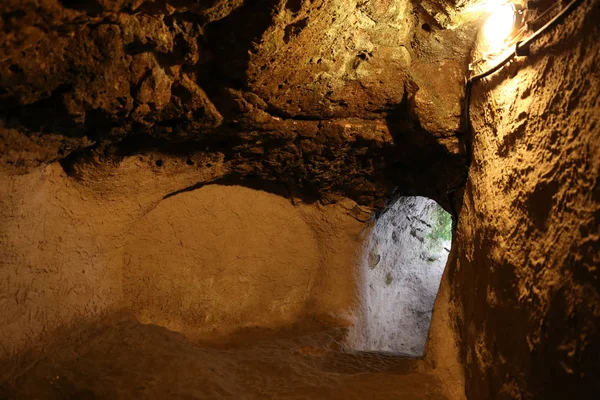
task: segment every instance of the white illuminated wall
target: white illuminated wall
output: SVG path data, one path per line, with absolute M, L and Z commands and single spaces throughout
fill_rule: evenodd
M 349 336 L 349 345 L 353 350 L 401 353 L 410 356 L 422 356 L 429 328 L 432 310 L 451 244 L 450 235 L 451 227 L 450 216 L 435 201 L 421 197 L 402 197 L 377 220 L 374 227 L 366 238 L 359 274 L 361 302 L 356 323 Z

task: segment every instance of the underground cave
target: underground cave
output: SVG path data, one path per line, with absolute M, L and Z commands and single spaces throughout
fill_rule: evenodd
M 0 12 L 0 399 L 592 399 L 600 396 L 600 284 L 600 136 L 600 0 L 2 0 Z

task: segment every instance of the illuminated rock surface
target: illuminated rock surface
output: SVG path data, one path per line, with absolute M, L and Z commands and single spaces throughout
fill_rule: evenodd
M 466 137 L 460 119 L 464 82 L 481 19 L 464 18 L 460 7 L 472 1 L 344 0 L 92 0 L 3 0 L 0 7 L 0 398 L 363 398 L 536 399 L 595 398 L 600 391 L 598 372 L 600 301 L 598 290 L 599 241 L 600 101 L 599 1 L 584 0 L 571 16 L 533 45 L 530 53 L 474 87 L 470 110 L 473 131 Z M 434 309 L 423 360 L 399 360 L 380 355 L 345 353 L 344 332 L 355 322 L 360 301 L 356 267 L 374 215 L 399 196 L 426 196 L 452 211 L 446 192 L 463 178 L 471 141 L 472 157 L 468 183 L 454 194 L 460 218 Z
M 586 398 L 600 392 L 598 371 L 600 302 L 598 266 L 600 261 L 599 229 L 600 225 L 600 138 L 597 133 L 600 122 L 600 77 L 597 66 L 600 61 L 600 47 L 593 37 L 599 34 L 597 20 L 600 16 L 598 2 L 591 11 L 588 2 L 536 47 L 531 57 L 503 71 L 488 82 L 475 86 L 471 111 L 474 128 L 474 155 L 456 237 L 456 256 L 449 266 L 448 277 L 453 306 L 462 311 L 458 318 L 467 382 L 467 395 L 471 398 Z
M 350 342 L 353 350 L 390 352 L 415 357 L 422 356 L 429 329 L 432 309 L 451 245 L 451 216 L 433 201 L 422 197 L 401 197 L 378 218 L 365 241 L 365 247 L 362 257 L 359 278 L 361 305 L 358 320 L 350 336 Z

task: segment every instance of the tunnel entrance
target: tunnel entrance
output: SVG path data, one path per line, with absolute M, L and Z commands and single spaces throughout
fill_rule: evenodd
M 400 197 L 378 219 L 366 238 L 364 248 L 359 267 L 359 283 L 360 303 L 357 322 L 350 335 L 350 340 L 353 350 L 362 351 L 387 352 L 414 357 L 422 356 L 429 329 L 433 306 L 451 246 L 452 235 L 451 228 L 451 216 L 433 200 L 423 197 Z

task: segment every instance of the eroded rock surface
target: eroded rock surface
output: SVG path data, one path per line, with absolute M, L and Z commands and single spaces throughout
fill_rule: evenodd
M 178 286 L 198 271 L 181 270 L 174 276 L 141 265 L 162 259 L 138 244 L 132 227 L 145 228 L 145 237 L 172 248 L 190 238 L 186 227 L 167 237 L 170 210 L 199 194 L 185 193 L 214 182 L 272 185 L 293 203 L 319 199 L 302 218 L 286 216 L 311 249 L 341 224 L 347 234 L 366 220 L 361 204 L 380 207 L 394 188 L 401 194 L 427 196 L 447 207 L 446 190 L 464 174 L 464 157 L 460 133 L 460 98 L 474 32 L 469 24 L 457 25 L 453 9 L 464 1 L 350 0 L 170 0 L 36 0 L 4 0 L 0 6 L 0 269 L 0 357 L 13 356 L 32 346 L 43 348 L 62 331 L 133 304 L 138 316 L 161 315 L 158 322 L 176 328 L 205 318 L 191 306 L 178 316 L 147 300 L 144 283 L 182 295 L 181 305 L 188 300 Z M 455 242 L 435 306 L 425 362 L 441 376 L 447 397 L 482 399 L 593 398 L 600 391 L 597 365 L 599 320 L 598 273 L 600 147 L 596 133 L 600 125 L 598 0 L 585 0 L 574 15 L 532 48 L 531 57 L 519 59 L 473 89 L 473 158 Z M 301 298 L 289 308 L 301 315 L 302 306 L 320 316 L 318 293 L 326 293 L 338 316 L 349 298 L 331 283 L 348 268 L 348 246 L 319 248 L 319 258 L 302 257 L 324 284 L 310 296 Z M 71 365 L 72 382 L 80 382 L 76 357 L 57 363 L 38 364 L 51 372 L 58 365 Z M 127 278 L 125 249 L 138 270 Z M 280 199 L 269 204 L 298 212 Z M 155 232 L 148 214 L 164 222 Z M 158 331 L 132 323 L 133 336 L 147 329 Z M 324 223 L 305 229 L 310 217 Z M 322 207 L 339 210 L 331 220 Z M 204 216 L 191 213 L 190 220 L 202 223 Z M 347 390 L 356 395 L 354 374 Z M 70 386 L 58 396 L 77 394 Z M 88 371 L 105 372 L 93 362 Z M 266 266 L 279 280 L 283 273 Z M 90 351 L 103 354 L 102 343 Z M 262 243 L 281 239 L 271 234 Z M 118 329 L 107 336 L 120 338 Z M 110 348 L 119 352 L 122 341 Z
M 149 158 L 149 162 L 169 156 L 189 161 L 190 168 L 205 169 L 207 159 L 217 159 L 225 177 L 243 178 L 249 176 L 283 183 L 302 192 L 323 197 L 333 193 L 348 195 L 364 204 L 381 203 L 394 186 L 409 194 L 423 194 L 445 203 L 445 192 L 463 172 L 459 119 L 463 79 L 474 31 L 468 26 L 446 30 L 432 19 L 449 5 L 438 3 L 439 10 L 404 0 L 342 1 L 257 0 L 253 1 L 104 1 L 82 2 L 47 0 L 39 2 L 10 0 L 1 5 L 0 115 L 2 165 L 21 173 L 41 164 L 60 160 L 68 173 L 77 177 L 88 164 L 114 162 L 137 153 Z
M 448 294 L 438 298 L 442 313 L 434 315 L 433 326 L 444 323 L 446 312 L 453 316 L 447 325 L 456 327 L 465 364 L 467 397 L 475 399 L 492 398 L 550 399 L 593 398 L 600 392 L 598 370 L 600 306 L 599 284 L 600 168 L 600 141 L 597 134 L 600 121 L 599 73 L 600 47 L 598 43 L 600 10 L 597 1 L 585 1 L 570 17 L 533 47 L 531 56 L 516 62 L 474 88 L 472 111 L 474 130 L 474 156 L 457 231 L 455 249 L 448 266 Z M 431 355 L 440 337 L 434 331 Z

